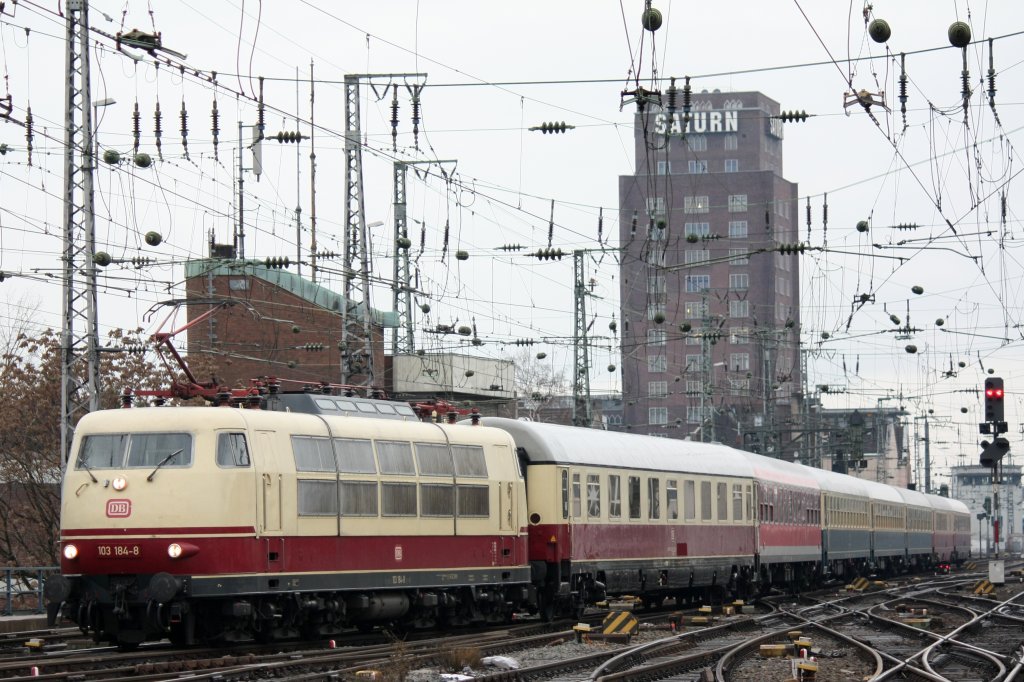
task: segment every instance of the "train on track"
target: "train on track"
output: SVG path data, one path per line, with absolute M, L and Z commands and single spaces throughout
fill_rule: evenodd
M 344 398 L 320 396 L 281 410 L 235 407 L 149 407 L 93 412 L 79 421 L 62 484 L 60 544 L 62 571 L 45 585 L 52 620 L 62 613 L 98 639 L 127 647 L 166 637 L 178 644 L 321 636 L 378 625 L 413 628 L 508 621 L 517 612 L 541 613 L 546 618 L 573 615 L 610 595 L 635 594 L 647 604 L 746 595 L 777 587 L 796 589 L 831 579 L 923 569 L 969 556 L 969 515 L 962 503 L 710 444 L 496 418 L 450 423 L 423 422 L 405 410 L 383 410 L 390 419 L 343 407 Z

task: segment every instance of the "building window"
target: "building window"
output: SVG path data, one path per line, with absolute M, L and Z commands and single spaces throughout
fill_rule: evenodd
M 707 222 L 688 222 L 684 224 L 684 234 L 688 237 L 692 235 L 699 237 L 706 237 L 710 235 L 710 224 Z
M 739 171 L 739 163 L 738 159 L 725 159 L 724 164 L 724 171 L 727 173 L 734 173 Z
M 710 286 L 710 275 L 687 275 L 685 278 L 685 291 L 689 293 L 698 293 L 708 289 Z
M 728 195 L 728 208 L 729 212 L 743 212 L 747 211 L 747 194 L 739 194 L 737 195 Z
M 687 395 L 695 396 L 699 395 L 702 391 L 702 382 L 698 380 L 686 380 L 686 391 Z
M 668 407 L 651 407 L 649 410 L 649 424 L 654 425 L 667 425 L 668 421 Z
M 702 316 L 703 306 L 701 302 L 684 302 L 684 316 L 688 319 L 698 319 Z
M 648 303 L 648 320 L 654 320 L 659 315 L 665 315 L 665 295 L 653 295 Z
M 685 356 L 686 368 L 685 366 L 686 371 L 691 371 L 691 372 L 699 370 L 701 366 L 702 356 L 699 354 L 688 354 Z
M 685 338 L 685 345 L 700 345 L 702 339 L 698 336 L 692 335 L 687 335 Z
M 667 335 L 667 331 L 660 329 L 648 329 L 647 334 L 648 346 L 662 346 L 666 345 Z
M 748 238 L 748 224 L 746 220 L 729 221 L 728 235 L 730 239 Z M 730 211 L 732 209 L 730 203 Z
M 654 248 L 650 249 L 647 249 L 644 260 L 649 265 L 656 267 L 664 267 L 666 263 L 666 253 L 664 249 L 660 248 Z
M 657 219 L 651 218 L 648 225 L 648 238 L 653 241 L 661 241 L 665 239 L 667 230 L 665 220 L 662 218 Z
M 791 296 L 791 291 L 790 280 L 785 277 L 777 277 L 777 294 L 785 296 Z
M 684 252 L 684 260 L 686 264 L 700 264 L 707 263 L 710 259 L 710 251 L 705 249 L 696 249 L 692 250 L 688 250 Z
M 248 290 L 249 287 L 247 279 L 229 279 L 229 291 L 243 291 Z
M 746 344 L 750 342 L 750 336 L 749 329 L 741 327 L 735 327 L 730 329 L 729 338 L 729 343 L 735 345 L 742 344 Z
M 747 290 L 749 287 L 749 275 L 746 273 L 731 273 L 729 276 L 729 288 L 732 290 Z
M 690 150 L 696 152 L 707 150 L 707 138 L 703 135 L 690 135 L 685 138 L 687 144 Z
M 647 360 L 648 372 L 663 372 L 667 371 L 667 356 L 661 354 L 656 355 L 648 355 Z
M 738 136 L 731 134 L 724 136 L 724 149 L 728 151 L 738 150 Z
M 664 274 L 660 273 L 648 274 L 648 294 L 666 294 L 666 279 Z
M 647 209 L 648 215 L 654 216 L 657 215 L 664 215 L 665 211 L 665 201 L 663 197 L 649 197 L 647 200 Z
M 732 353 L 730 356 L 730 369 L 733 371 L 748 371 L 750 368 L 749 353 Z
M 701 409 L 699 405 L 695 406 L 687 406 L 687 422 L 690 424 L 699 424 L 701 421 Z
M 684 197 L 684 213 L 689 214 L 693 214 L 708 213 L 710 204 L 708 195 L 699 195 L 697 196 L 688 196 Z
M 650 381 L 648 384 L 648 394 L 649 398 L 666 398 L 668 395 L 668 381 Z
M 700 159 L 688 161 L 688 172 L 691 174 L 706 174 L 708 171 L 708 160 Z
M 740 248 L 732 249 L 732 247 L 729 251 L 730 264 L 736 266 L 749 264 L 749 253 L 747 248 Z
M 671 161 L 657 161 L 657 175 L 671 175 L 672 173 Z
M 749 302 L 745 300 L 738 301 L 734 300 L 729 302 L 729 316 L 733 318 L 744 318 L 749 316 Z
M 745 395 L 748 393 L 750 385 L 750 380 L 745 378 L 739 379 L 733 379 L 728 379 L 728 383 L 731 395 Z

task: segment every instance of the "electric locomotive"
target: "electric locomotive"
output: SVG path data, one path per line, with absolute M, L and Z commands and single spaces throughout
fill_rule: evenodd
M 98 411 L 85 416 L 78 425 L 63 481 L 61 517 L 61 575 L 46 582 L 48 601 L 99 640 L 130 647 L 146 640 L 168 637 L 175 643 L 321 636 L 378 623 L 415 627 L 508 621 L 514 611 L 531 609 L 536 600 L 528 577 L 525 485 L 511 437 L 501 430 L 429 423 L 221 407 L 169 407 Z

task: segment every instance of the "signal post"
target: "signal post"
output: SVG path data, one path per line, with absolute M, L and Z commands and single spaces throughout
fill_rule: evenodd
M 989 581 L 995 584 L 1002 584 L 1004 580 L 1004 563 L 999 558 L 1000 509 L 998 487 L 1001 476 L 1001 460 L 1009 452 L 1010 446 L 1008 439 L 1002 435 L 1008 432 L 1007 423 L 1004 418 L 1004 383 L 1002 377 L 989 377 L 984 382 L 984 413 L 985 421 L 979 424 L 980 433 L 993 436 L 992 441 L 985 440 L 981 441 L 982 448 L 980 463 L 991 468 L 993 490 L 991 510 L 995 553 L 995 559 L 989 562 Z

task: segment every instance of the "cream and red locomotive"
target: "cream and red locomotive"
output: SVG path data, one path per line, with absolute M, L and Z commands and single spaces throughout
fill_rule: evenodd
M 62 486 L 61 575 L 46 583 L 52 617 L 60 611 L 100 639 L 128 646 L 165 636 L 178 643 L 329 635 L 349 628 L 388 624 L 407 628 L 505 621 L 518 611 L 570 616 L 609 594 L 639 594 L 647 603 L 746 594 L 780 584 L 797 588 L 837 576 L 908 570 L 965 557 L 969 551 L 968 510 L 960 503 L 714 445 L 487 417 L 479 425 L 422 423 L 407 409 L 385 409 L 387 419 L 358 416 L 343 397 L 316 396 L 314 413 L 223 407 L 162 407 L 103 411 L 84 416 L 77 428 Z

